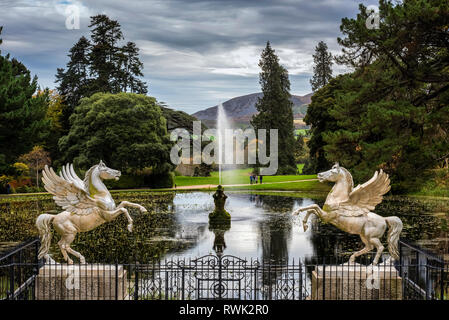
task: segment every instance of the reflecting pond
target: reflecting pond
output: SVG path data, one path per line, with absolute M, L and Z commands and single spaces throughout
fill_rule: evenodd
M 309 220 L 309 229 L 304 233 L 301 222 L 303 215 L 292 217 L 291 212 L 300 207 L 316 203 L 322 206 L 325 195 L 297 197 L 287 193 L 253 194 L 226 191 L 228 198 L 225 208 L 232 216 L 230 227 L 223 230 L 209 226 L 208 215 L 214 208 L 212 192 L 186 192 L 176 193 L 126 192 L 113 194 L 116 201 L 127 200 L 143 204 L 151 213 L 143 214 L 131 209 L 130 212 L 135 222 L 133 234 L 126 231 L 126 219 L 121 217 L 90 232 L 79 234 L 73 244 L 74 249 L 83 253 L 89 262 L 130 262 L 134 260 L 144 262 L 151 259 L 187 257 L 192 258 L 216 252 L 249 258 L 255 258 L 277 262 L 313 256 L 332 256 L 345 257 L 362 247 L 359 237 L 341 232 L 333 226 L 321 222 L 313 216 Z M 441 254 L 449 252 L 448 232 L 449 204 L 448 199 L 424 199 L 407 197 L 389 196 L 375 210 L 380 215 L 398 215 L 404 223 L 403 238 L 431 249 Z M 57 209 L 49 196 L 31 201 L 8 203 L 3 200 L 0 204 L 0 241 L 21 241 L 38 233 L 33 224 L 37 214 Z M 57 260 L 62 258 L 57 247 L 58 235 L 54 236 L 51 252 Z
M 224 232 L 224 239 L 218 234 L 224 248 L 224 254 L 282 262 L 294 258 L 304 258 L 310 256 L 349 256 L 353 250 L 359 250 L 362 245 L 359 236 L 347 234 L 328 224 L 324 224 L 313 215 L 309 221 L 309 229 L 304 233 L 301 221 L 305 213 L 293 217 L 290 213 L 300 207 L 316 203 L 322 206 L 324 202 L 323 196 L 313 199 L 284 196 L 280 193 L 276 195 L 247 194 L 228 192 L 228 200 L 225 208 L 232 216 L 230 229 Z M 427 200 L 403 197 L 388 197 L 375 211 L 382 216 L 398 215 L 404 223 L 403 238 L 442 253 L 448 253 L 448 200 Z M 174 207 L 176 231 L 171 235 L 178 241 L 185 241 L 191 244 L 180 250 L 171 250 L 166 257 L 184 257 L 201 256 L 216 251 L 217 231 L 209 229 L 207 213 L 213 210 L 212 193 L 195 192 L 179 194 L 174 198 Z

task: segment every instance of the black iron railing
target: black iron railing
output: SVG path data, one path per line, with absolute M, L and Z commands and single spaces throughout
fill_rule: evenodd
M 51 300 L 57 299 L 96 300 L 108 299 L 125 300 L 175 300 L 220 299 L 265 300 L 349 299 L 353 300 L 388 299 L 449 299 L 447 282 L 449 269 L 442 260 L 422 251 L 416 259 L 416 250 L 422 250 L 403 242 L 401 246 L 401 259 L 393 264 L 381 264 L 375 268 L 368 264 L 373 260 L 368 256 L 354 265 L 338 259 L 327 259 L 311 257 L 305 260 L 293 260 L 283 263 L 268 262 L 255 259 L 245 259 L 228 255 L 221 256 L 209 255 L 195 259 L 176 259 L 145 263 L 111 264 L 43 264 L 37 260 L 37 242 L 30 242 L 23 245 L 21 250 L 13 250 L 0 260 L 0 299 L 28 299 Z M 28 256 L 25 252 L 35 252 Z M 23 249 L 22 255 L 17 254 Z
M 35 238 L 28 241 L 24 242 L 4 253 L 0 257 L 0 299 L 26 300 L 30 299 L 34 299 L 34 280 L 38 272 L 41 263 L 38 260 L 38 251 L 40 244 L 39 238 Z
M 410 295 L 415 299 L 432 299 L 449 300 L 449 289 L 448 264 L 443 258 L 415 245 L 399 240 L 399 247 L 400 256 L 399 267 L 400 274 L 405 277 L 404 286 L 406 286 Z

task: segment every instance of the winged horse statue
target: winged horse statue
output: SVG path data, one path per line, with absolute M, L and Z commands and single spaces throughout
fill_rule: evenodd
M 403 225 L 401 220 L 397 216 L 383 217 L 372 212 L 377 204 L 381 203 L 383 195 L 387 193 L 390 189 L 390 180 L 387 174 L 382 171 L 376 171 L 373 177 L 368 181 L 354 188 L 352 176 L 348 170 L 340 166 L 337 162 L 331 169 L 325 172 L 318 173 L 317 176 L 320 182 L 327 181 L 335 182 L 335 184 L 329 193 L 322 209 L 316 204 L 298 209 L 292 214 L 296 215 L 304 211 L 308 211 L 303 220 L 304 232 L 308 227 L 307 222 L 310 215 L 314 214 L 325 222 L 329 223 L 346 232 L 353 234 L 358 234 L 365 246 L 362 250 L 358 251 L 351 255 L 348 263 L 354 263 L 356 257 L 369 252 L 374 248 L 378 249 L 372 264 L 376 266 L 384 249 L 381 240 L 388 226 L 389 230 L 387 238 L 389 252 L 394 261 L 399 259 L 398 246 L 399 236 L 402 230 Z
M 39 231 L 41 239 L 41 246 L 39 250 L 38 259 L 44 258 L 48 261 L 52 258 L 47 254 L 51 243 L 51 233 L 50 228 L 52 223 L 54 228 L 61 238 L 58 244 L 66 262 L 74 264 L 68 255 L 69 253 L 79 258 L 82 264 L 86 263 L 84 256 L 70 247 L 77 233 L 89 231 L 106 222 L 111 221 L 121 214 L 125 214 L 128 221 L 128 231 L 132 232 L 133 221 L 126 207 L 138 208 L 142 213 L 147 211 L 143 206 L 127 201 L 123 201 L 117 206 L 102 180 L 107 179 L 119 179 L 121 172 L 107 167 L 101 160 L 100 163 L 90 168 L 85 175 L 84 181 L 79 178 L 75 172 L 71 163 L 62 167 L 62 171 L 57 175 L 52 168 L 46 166 L 42 172 L 42 179 L 45 189 L 52 194 L 55 203 L 65 210 L 56 215 L 46 214 L 39 215 L 36 221 L 36 225 Z

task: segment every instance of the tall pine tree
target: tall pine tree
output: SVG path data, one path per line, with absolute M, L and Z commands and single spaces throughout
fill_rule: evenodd
M 256 108 L 259 113 L 253 116 L 251 123 L 255 129 L 278 129 L 278 166 L 279 164 L 278 174 L 294 174 L 297 172 L 293 145 L 295 144 L 293 118 L 292 103 L 290 100 L 290 83 L 287 70 L 279 64 L 279 59 L 268 41 L 266 47 L 263 51 L 259 62 L 259 66 L 262 70 L 259 75 L 259 82 L 261 85 L 263 95 L 256 104 Z M 266 144 L 269 146 L 269 139 Z
M 78 105 L 81 98 L 88 97 L 97 92 L 115 93 L 122 92 L 129 92 L 147 94 L 147 84 L 138 78 L 143 76 L 143 64 L 139 59 L 139 50 L 133 41 L 121 46 L 120 42 L 124 39 L 120 24 L 105 15 L 91 16 L 91 40 L 83 36 L 70 50 L 69 57 L 70 59 L 65 68 L 58 68 L 56 78 L 58 92 L 63 98 L 66 105 L 63 118 L 65 133 L 69 132 L 69 118 L 74 109 Z
M 92 28 L 91 35 L 92 46 L 89 55 L 89 59 L 91 76 L 93 76 L 92 87 L 95 92 L 102 92 L 117 93 L 121 91 L 121 87 L 118 80 L 121 79 L 120 74 L 121 73 L 119 61 L 120 61 L 120 49 L 118 46 L 119 41 L 123 40 L 123 35 L 120 24 L 117 21 L 109 19 L 106 15 L 98 15 L 91 17 L 91 23 L 88 27 Z
M 89 96 L 93 93 L 93 89 L 91 87 L 91 80 L 89 77 L 89 61 L 88 56 L 90 48 L 90 43 L 88 39 L 83 36 L 70 50 L 68 56 L 70 59 L 66 66 L 66 70 L 59 68 L 57 69 L 56 82 L 59 83 L 57 90 L 59 94 L 63 99 L 66 106 L 62 115 L 63 129 L 66 134 L 69 130 L 69 118 L 81 98 Z
M 128 92 L 146 94 L 147 92 L 147 87 L 145 83 L 138 78 L 143 76 L 142 70 L 143 68 L 143 63 L 139 59 L 139 49 L 134 42 L 129 42 L 120 49 L 119 58 L 119 66 L 120 64 L 119 72 L 117 76 L 117 80 L 119 87 L 121 91 Z
M 328 51 L 328 47 L 326 43 L 321 40 L 315 48 L 315 54 L 313 55 L 314 61 L 314 66 L 313 68 L 314 74 L 310 82 L 312 89 L 314 92 L 320 88 L 324 87 L 329 82 L 332 77 L 332 54 Z

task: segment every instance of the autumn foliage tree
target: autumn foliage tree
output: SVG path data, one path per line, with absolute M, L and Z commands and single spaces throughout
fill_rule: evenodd
M 28 165 L 28 167 L 34 171 L 36 175 L 36 185 L 39 189 L 39 172 L 44 169 L 45 165 L 51 165 L 51 160 L 49 154 L 49 152 L 45 151 L 42 146 L 34 146 L 32 150 L 28 153 L 21 156 L 19 159 L 21 161 Z

